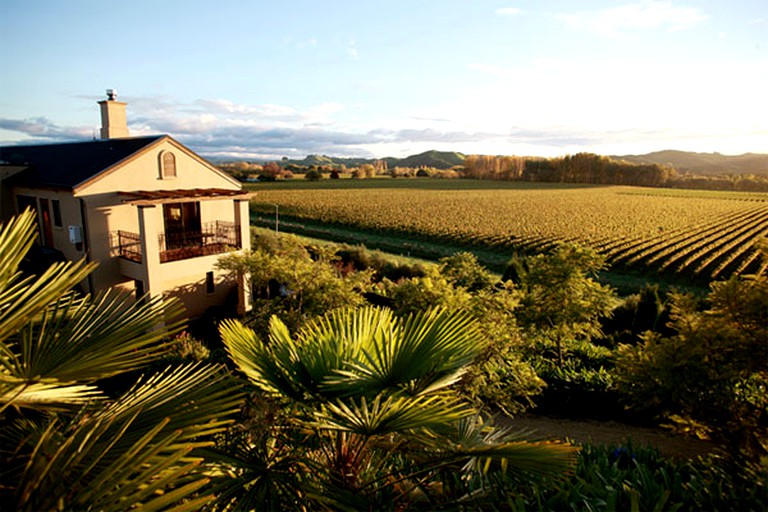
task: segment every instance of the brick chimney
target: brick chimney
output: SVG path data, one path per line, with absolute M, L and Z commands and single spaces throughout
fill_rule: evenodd
M 101 109 L 101 118 L 102 122 L 101 133 L 101 139 L 123 138 L 130 136 L 127 125 L 126 110 L 127 103 L 117 101 L 117 91 L 114 89 L 107 89 L 107 99 L 98 102 Z

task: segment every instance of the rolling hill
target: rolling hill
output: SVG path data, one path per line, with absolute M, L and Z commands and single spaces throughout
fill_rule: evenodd
M 405 158 L 398 158 L 390 157 L 384 158 L 388 168 L 401 167 L 407 167 L 416 168 L 424 166 L 440 169 L 448 169 L 456 165 L 461 165 L 465 157 L 463 154 L 454 152 L 442 152 L 433 150 L 419 154 L 409 156 Z M 283 160 L 280 164 L 285 165 L 290 164 L 307 167 L 327 165 L 339 165 L 343 164 L 349 167 L 353 167 L 368 163 L 374 163 L 377 159 L 353 158 L 346 158 L 334 157 L 323 155 L 309 155 L 303 159 L 299 160 L 294 159 L 290 160 Z
M 768 176 L 768 154 L 761 154 L 749 153 L 733 156 L 725 155 L 718 153 L 700 153 L 671 150 L 666 150 L 640 155 L 615 156 L 611 158 L 621 159 L 629 162 L 641 164 L 657 164 L 673 166 L 681 175 L 686 173 L 711 176 L 727 174 L 752 174 L 760 176 Z
M 768 177 L 768 154 L 747 153 L 740 155 L 725 155 L 718 153 L 701 153 L 672 150 L 665 150 L 641 155 L 610 156 L 610 158 L 638 164 L 655 164 L 673 166 L 681 175 L 688 174 L 710 176 L 727 175 L 753 175 Z M 467 155 L 456 152 L 448 152 L 432 150 L 402 158 L 388 157 L 383 159 L 387 164 L 387 168 L 402 167 L 418 168 L 423 166 L 441 169 L 448 169 L 463 163 Z M 340 157 L 312 154 L 302 159 L 283 159 L 280 163 L 284 166 L 292 164 L 303 167 L 341 165 L 353 167 L 368 163 L 373 164 L 377 159 Z M 224 159 L 214 159 L 218 162 L 225 163 Z

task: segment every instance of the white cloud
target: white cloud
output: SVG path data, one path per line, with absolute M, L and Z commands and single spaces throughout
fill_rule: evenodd
M 358 60 L 359 58 L 359 53 L 354 40 L 351 40 L 348 44 L 346 48 L 346 53 L 349 58 L 353 60 Z
M 286 46 L 291 46 L 297 49 L 301 50 L 312 47 L 316 47 L 318 45 L 318 41 L 315 37 L 311 37 L 306 39 L 297 40 L 294 35 L 286 35 L 282 40 L 282 44 Z
M 307 47 L 312 47 L 317 46 L 317 39 L 313 38 L 309 38 L 311 39 L 296 42 L 296 47 L 299 49 L 303 49 Z
M 360 56 L 356 39 L 353 35 L 344 32 L 340 32 L 333 35 L 333 43 L 337 51 L 342 51 L 348 59 L 356 61 L 359 60 Z
M 494 76 L 502 78 L 511 78 L 515 75 L 516 71 L 511 68 L 501 66 L 482 63 L 469 63 L 469 69 L 475 71 Z
M 471 64 L 468 70 L 478 75 L 472 87 L 441 103 L 427 102 L 417 107 L 374 114 L 371 107 L 328 102 L 299 107 L 279 104 L 250 104 L 219 98 L 185 101 L 169 96 L 131 98 L 128 110 L 129 125 L 133 135 L 168 133 L 203 155 L 266 159 L 303 156 L 313 153 L 347 156 L 405 156 L 432 149 L 474 153 L 554 156 L 585 151 L 607 154 L 644 153 L 664 148 L 729 153 L 768 152 L 765 122 L 768 117 L 768 103 L 761 101 L 768 86 L 768 60 L 703 63 L 628 58 L 596 59 L 586 56 L 580 60 L 544 58 L 519 66 L 502 66 L 490 61 Z M 47 119 L 0 119 L 0 134 L 23 134 L 28 140 L 51 141 L 91 138 L 93 128 L 62 127 Z
M 446 104 L 424 109 L 419 114 L 424 118 L 444 116 L 450 111 L 450 121 L 443 123 L 444 129 L 482 130 L 497 133 L 508 132 L 515 143 L 546 144 L 562 152 L 575 147 L 600 152 L 612 147 L 616 153 L 637 146 L 637 151 L 678 148 L 705 151 L 737 152 L 746 151 L 768 152 L 768 143 L 754 144 L 765 131 L 763 119 L 768 118 L 768 105 L 761 101 L 764 89 L 768 88 L 768 63 L 743 60 L 717 64 L 715 71 L 711 63 L 700 63 L 623 58 L 576 61 L 542 59 L 522 67 L 507 67 L 483 63 L 472 64 L 469 69 L 486 76 L 477 80 L 480 86 Z
M 662 62 L 652 59 L 616 59 L 594 60 L 539 59 L 518 68 L 480 62 L 469 65 L 470 70 L 486 77 L 475 82 L 479 85 L 441 104 L 426 104 L 404 112 L 390 111 L 384 116 L 369 116 L 350 125 L 346 116 L 360 117 L 355 107 L 329 102 L 298 109 L 280 105 L 243 105 L 224 100 L 202 101 L 180 106 L 177 112 L 164 111 L 162 116 L 153 120 L 155 130 L 176 134 L 203 154 L 234 152 L 292 157 L 312 153 L 347 155 L 404 156 L 435 148 L 475 153 L 553 156 L 584 151 L 612 154 L 642 153 L 665 148 L 733 153 L 751 151 L 766 152 L 763 119 L 768 118 L 768 104 L 759 101 L 768 83 L 768 63 L 744 61 L 719 64 L 715 74 L 709 64 Z M 203 123 L 202 114 L 215 115 L 215 121 Z
M 595 33 L 602 36 L 614 37 L 631 30 L 665 29 L 670 32 L 688 29 L 709 18 L 696 8 L 675 6 L 670 1 L 644 1 L 637 3 L 633 3 L 605 9 L 558 15 L 557 18 L 564 22 L 569 28 Z
M 507 16 L 513 16 L 523 13 L 522 9 L 514 7 L 506 7 L 504 8 L 500 8 L 496 10 L 496 14 Z

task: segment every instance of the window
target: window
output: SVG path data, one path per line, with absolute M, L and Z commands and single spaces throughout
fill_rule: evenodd
M 144 285 L 143 281 L 139 280 L 134 280 L 135 299 L 140 302 L 144 297 L 145 294 Z
M 165 151 L 160 154 L 161 179 L 171 179 L 177 177 L 176 163 L 175 156 L 173 153 Z
M 199 202 L 185 202 L 183 203 L 167 203 L 163 205 L 164 224 L 165 234 L 165 246 L 164 250 L 180 249 L 186 247 L 202 245 L 203 240 L 201 227 L 200 214 L 200 206 Z
M 60 200 L 53 199 L 51 202 L 54 226 L 58 227 L 62 227 L 62 222 L 60 204 Z
M 213 272 L 210 271 L 206 273 L 206 290 L 208 294 L 213 294 L 215 290 L 214 276 Z
M 43 234 L 42 242 L 45 247 L 53 248 L 54 246 L 53 234 L 51 221 L 51 217 L 49 209 L 49 200 L 46 198 L 39 198 L 40 212 L 40 219 L 42 226 L 42 236 Z

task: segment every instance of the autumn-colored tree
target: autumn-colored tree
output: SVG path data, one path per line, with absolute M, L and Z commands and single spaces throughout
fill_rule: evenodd
M 262 179 L 266 178 L 268 180 L 273 181 L 281 177 L 282 169 L 278 163 L 274 162 L 267 162 L 263 167 L 261 173 Z

